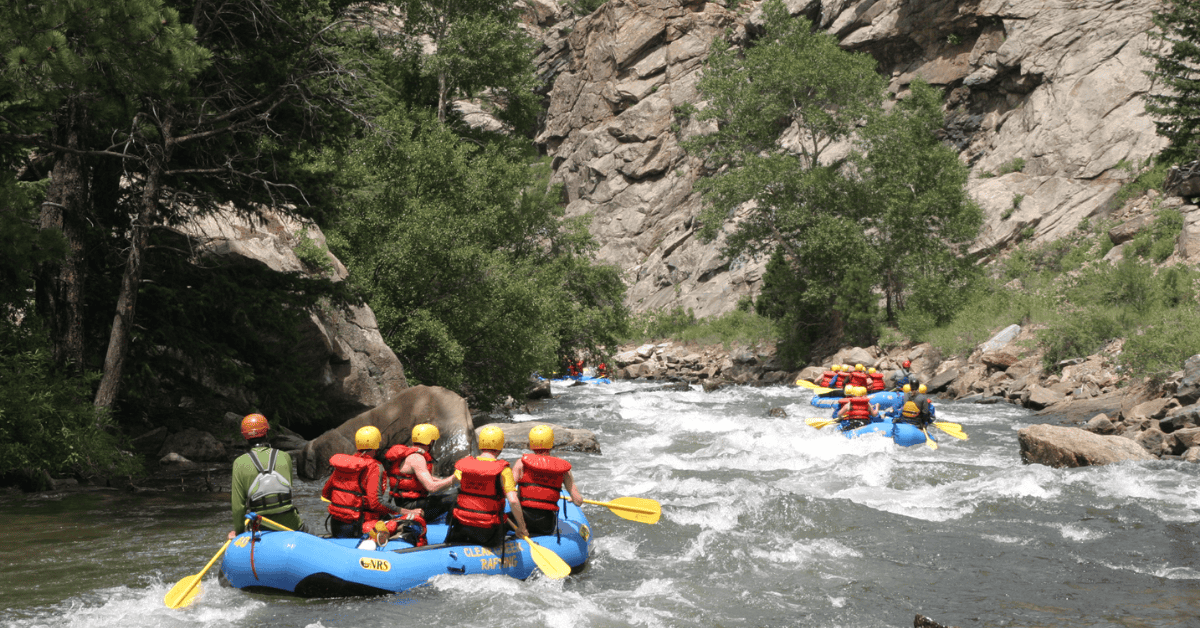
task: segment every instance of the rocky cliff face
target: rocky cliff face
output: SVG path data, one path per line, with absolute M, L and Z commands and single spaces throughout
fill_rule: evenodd
M 312 366 L 313 380 L 306 385 L 318 387 L 339 423 L 381 404 L 408 387 L 402 365 L 382 338 L 372 311 L 364 305 L 341 308 L 319 308 L 309 313 L 308 321 L 302 330 L 303 340 L 296 350 L 296 358 Z M 303 272 L 307 269 L 294 250 L 300 235 L 304 234 L 326 253 L 335 282 L 347 277 L 347 270 L 325 247 L 324 236 L 315 225 L 302 223 L 283 215 L 264 210 L 257 221 L 232 212 L 222 212 L 206 216 L 175 228 L 194 240 L 196 257 L 219 260 L 224 265 L 263 265 L 277 272 Z M 251 391 L 234 391 L 231 395 L 231 411 L 245 413 L 252 407 Z M 240 400 L 250 405 L 238 406 Z
M 918 75 L 947 91 L 948 138 L 972 167 L 971 193 L 985 209 L 986 223 L 972 251 L 988 253 L 1026 237 L 1053 239 L 1071 232 L 1084 218 L 1107 217 L 1114 192 L 1149 158 L 1164 147 L 1139 97 L 1152 87 L 1143 72 L 1152 66 L 1140 53 L 1152 42 L 1145 33 L 1158 0 L 1087 0 L 1079 2 L 1016 0 L 788 0 L 789 9 L 837 35 L 845 48 L 873 54 L 898 98 Z M 679 148 L 679 138 L 698 131 L 674 114 L 677 105 L 699 102 L 695 86 L 713 38 L 727 32 L 742 43 L 760 20 L 760 3 L 743 3 L 733 10 L 716 3 L 680 0 L 609 0 L 594 14 L 578 19 L 542 0 L 528 12 L 544 44 L 538 66 L 550 83 L 548 120 L 537 139 L 554 159 L 555 179 L 567 187 L 568 215 L 592 215 L 592 231 L 602 245 L 598 258 L 624 269 L 633 311 L 682 306 L 701 316 L 729 312 L 741 296 L 758 293 L 763 260 L 723 260 L 719 241 L 705 245 L 694 236 L 701 199 L 692 191 L 699 169 Z

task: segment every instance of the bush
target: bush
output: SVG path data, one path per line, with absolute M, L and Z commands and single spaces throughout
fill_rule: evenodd
M 648 312 L 634 317 L 633 327 L 634 335 L 626 342 L 642 342 L 665 339 L 681 342 L 692 342 L 700 344 L 722 344 L 727 347 L 733 344 L 746 345 L 775 342 L 779 338 L 775 322 L 752 311 L 737 309 L 717 317 L 705 319 L 696 319 L 690 307 L 686 312 L 679 306 L 669 311 Z
M 1128 249 L 1135 255 L 1160 263 L 1166 260 L 1175 251 L 1176 241 L 1183 228 L 1183 217 L 1179 211 L 1172 209 L 1158 211 L 1155 220 L 1149 228 L 1144 230 L 1132 240 Z
M 1151 376 L 1167 374 L 1181 369 L 1187 358 L 1200 352 L 1200 313 L 1193 304 L 1186 307 L 1159 310 L 1154 316 L 1142 320 L 1143 325 L 1134 333 L 1130 334 L 1125 343 L 1120 358 L 1121 363 L 1127 367 L 1131 373 Z
M 1000 166 L 997 174 L 1001 176 L 1011 173 L 1024 171 L 1023 170 L 1026 165 L 1025 159 L 1018 157 Z
M 0 477 L 37 478 L 44 469 L 50 476 L 125 474 L 137 471 L 137 461 L 121 449 L 119 439 L 112 434 L 108 414 L 98 411 L 91 403 L 91 386 L 96 376 L 76 377 L 56 372 L 49 354 L 48 343 L 41 335 L 30 334 L 26 329 L 37 327 L 36 322 L 26 319 L 25 328 L 0 327 Z M 50 487 L 34 484 L 29 488 L 44 489 Z

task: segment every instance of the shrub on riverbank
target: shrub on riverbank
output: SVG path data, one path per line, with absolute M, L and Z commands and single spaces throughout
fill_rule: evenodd
M 647 312 L 635 316 L 630 326 L 631 336 L 623 340 L 622 344 L 635 344 L 667 339 L 679 342 L 710 345 L 721 344 L 727 349 L 732 345 L 774 344 L 778 338 L 777 325 L 771 320 L 743 307 L 720 316 L 706 319 L 697 319 L 692 311 L 677 307 L 673 309 Z
M 1119 361 L 1130 373 L 1142 376 L 1162 375 L 1179 369 L 1186 358 L 1200 352 L 1200 310 L 1197 306 L 1196 288 L 1200 273 L 1183 265 L 1157 265 L 1170 256 L 1182 225 L 1178 211 L 1161 210 L 1152 224 L 1125 246 L 1123 260 L 1114 265 L 1101 259 L 1112 247 L 1105 229 L 1084 225 L 1071 237 L 1038 245 L 1017 247 L 967 298 L 967 304 L 949 324 L 937 327 L 926 324 L 919 314 L 900 318 L 900 331 L 914 341 L 928 341 L 945 354 L 967 355 L 998 329 L 1013 323 L 1039 326 L 1038 342 L 1046 368 L 1053 370 L 1060 361 L 1096 353 L 1114 339 L 1126 339 Z

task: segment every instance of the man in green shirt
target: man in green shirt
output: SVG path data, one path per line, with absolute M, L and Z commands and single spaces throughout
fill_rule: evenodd
M 293 465 L 289 454 L 270 447 L 266 437 L 269 427 L 267 420 L 262 414 L 249 414 L 241 422 L 241 432 L 251 448 L 249 452 L 236 459 L 232 469 L 231 494 L 231 508 L 233 529 L 228 535 L 230 539 L 245 531 L 245 516 L 248 511 L 253 511 L 291 529 L 304 531 L 304 524 L 292 501 Z

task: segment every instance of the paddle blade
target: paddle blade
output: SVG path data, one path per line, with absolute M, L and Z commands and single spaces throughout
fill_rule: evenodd
M 923 427 L 921 431 L 926 435 L 926 444 L 930 449 L 934 450 L 938 449 L 938 445 L 929 435 L 926 429 Z
M 805 380 L 801 379 L 797 379 L 795 383 L 798 386 L 808 388 L 818 388 L 819 386 L 812 382 Z
M 968 435 L 960 429 L 955 429 L 955 424 L 951 423 L 947 424 L 934 422 L 934 425 L 950 436 L 960 440 L 969 440 Z
M 608 502 L 602 503 L 618 516 L 625 519 L 652 525 L 657 523 L 661 516 L 661 505 L 655 500 L 647 498 L 627 497 L 621 497 Z
M 570 575 L 571 571 L 571 567 L 560 557 L 551 550 L 535 543 L 528 537 L 523 537 L 525 541 L 529 543 L 533 559 L 537 567 L 548 577 L 552 579 L 562 579 Z
M 817 429 L 821 429 L 830 425 L 832 425 L 838 422 L 836 419 L 828 419 L 810 418 L 806 420 L 806 424 Z
M 199 585 L 202 574 L 195 574 L 186 577 L 177 582 L 168 593 L 164 596 L 164 602 L 167 607 L 171 609 L 178 609 L 188 607 L 201 592 L 201 588 Z

